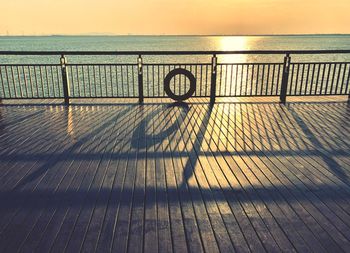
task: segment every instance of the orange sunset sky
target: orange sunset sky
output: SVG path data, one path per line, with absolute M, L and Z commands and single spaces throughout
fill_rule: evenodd
M 293 34 L 316 33 L 350 33 L 350 0 L 211 0 L 80 0 L 0 0 L 1 13 L 0 20 L 0 35 L 19 35 L 80 34 L 149 34 L 153 35 L 160 34 L 226 34 L 230 35 L 241 34 Z

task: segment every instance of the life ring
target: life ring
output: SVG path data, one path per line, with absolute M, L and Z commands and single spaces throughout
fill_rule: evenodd
M 179 101 L 183 101 L 191 97 L 194 93 L 196 89 L 196 79 L 193 74 L 189 71 L 185 69 L 181 68 L 176 68 L 169 72 L 166 76 L 164 80 L 164 90 L 167 95 L 174 100 Z M 190 87 L 188 91 L 185 94 L 181 95 L 177 95 L 172 92 L 170 88 L 170 82 L 172 78 L 178 74 L 182 74 L 186 76 L 190 81 Z

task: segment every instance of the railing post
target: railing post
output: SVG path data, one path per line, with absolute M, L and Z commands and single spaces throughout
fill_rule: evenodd
M 144 100 L 143 87 L 143 73 L 142 58 L 140 54 L 138 57 L 138 85 L 139 99 L 139 103 L 142 104 Z
M 210 104 L 214 104 L 215 103 L 216 93 L 216 87 L 217 69 L 217 58 L 215 53 L 212 57 L 212 61 L 211 66 L 212 69 L 211 74 L 211 82 L 210 99 Z
M 283 72 L 282 77 L 282 81 L 280 95 L 280 103 L 281 103 L 285 104 L 286 102 L 287 91 L 289 75 L 289 70 L 290 66 L 291 58 L 289 54 L 290 53 L 287 53 L 284 58 Z
M 66 63 L 67 65 L 67 60 L 65 56 L 63 55 L 62 54 L 60 60 L 62 76 L 63 87 L 64 101 L 65 105 L 69 105 L 69 96 L 70 98 L 69 89 L 69 84 L 68 73 Z

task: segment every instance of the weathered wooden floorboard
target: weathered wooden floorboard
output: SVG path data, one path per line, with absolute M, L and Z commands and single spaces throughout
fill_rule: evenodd
M 327 224 L 326 219 L 325 221 L 322 215 L 321 216 L 317 216 L 325 222 L 325 224 Z M 292 176 L 293 178 L 294 174 L 291 174 L 292 173 L 288 170 L 286 170 L 286 173 L 289 173 L 291 177 Z M 309 194 L 310 195 L 306 197 L 311 199 L 310 200 L 314 199 L 311 197 L 313 197 L 311 193 L 311 195 Z M 319 213 L 317 209 L 312 209 L 317 213 L 315 214 L 319 214 Z M 274 156 L 270 156 L 267 154 L 269 156 L 266 156 L 270 159 L 274 158 L 272 157 Z M 313 206 L 308 205 L 308 202 L 307 205 L 311 208 L 313 208 Z M 329 228 L 328 226 L 327 228 L 325 228 L 327 232 Z M 329 224 L 331 227 L 333 226 Z M 334 236 L 333 234 L 330 236 Z M 313 202 L 316 203 L 317 205 L 317 202 Z M 301 182 L 303 181 L 298 181 Z M 324 225 L 323 222 L 322 224 Z
M 269 226 L 270 230 L 275 230 L 275 234 L 276 242 L 279 243 L 280 247 L 285 251 L 291 250 L 293 247 L 288 240 L 286 236 L 285 237 L 282 230 L 278 227 L 274 221 L 271 221 L 272 216 L 265 212 L 265 215 L 267 215 L 266 224 Z M 220 167 L 226 166 L 226 162 L 221 159 L 217 159 L 217 163 L 212 163 L 210 167 L 213 169 L 213 173 L 220 176 Z M 207 138 L 204 138 L 205 142 L 204 148 L 209 148 L 213 151 L 218 149 L 220 144 L 214 140 L 209 143 Z M 274 216 L 277 211 L 277 217 L 282 216 L 277 208 L 273 204 L 273 206 L 268 208 Z M 254 175 L 251 174 L 249 169 L 242 172 L 247 175 L 248 180 L 254 180 Z M 210 129 L 220 129 L 212 125 L 212 121 L 214 122 L 216 121 L 212 119 L 216 117 L 212 115 L 209 123 Z M 282 222 L 281 227 L 285 230 L 292 230 L 287 228 L 291 225 L 287 222 Z M 289 233 L 287 233 L 288 237 L 293 239 L 296 234 L 293 230 Z M 217 138 L 216 131 L 210 132 L 210 136 L 213 136 L 215 140 Z M 293 240 L 297 243 L 303 239 L 298 237 Z M 300 247 L 299 250 L 306 252 L 305 247 Z M 265 194 L 266 195 L 260 198 L 263 199 L 270 197 Z M 212 155 L 216 158 L 221 156 Z M 271 203 L 266 203 L 267 206 L 271 205 Z M 222 176 L 223 178 L 226 173 L 223 173 Z M 256 182 L 252 182 L 252 184 L 256 185 Z M 201 133 L 204 135 L 207 133 L 203 132 Z M 250 169 L 254 169 L 253 168 L 249 166 Z M 263 190 L 261 194 L 264 194 Z M 259 192 L 259 189 L 256 191 Z
M 259 97 L 253 101 L 233 99 L 210 106 L 206 99 L 193 99 L 186 105 L 170 104 L 168 99 L 150 100 L 142 105 L 130 103 L 99 105 L 90 104 L 65 106 L 39 102 L 35 105 L 0 105 L 0 252 L 226 252 L 294 252 L 346 252 L 350 250 L 350 108 L 348 103 L 326 99 L 318 102 L 292 102 L 284 106 Z

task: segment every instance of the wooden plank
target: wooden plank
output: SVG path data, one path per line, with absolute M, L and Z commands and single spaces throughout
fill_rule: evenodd
M 0 209 L 0 251 L 81 251 L 104 252 L 125 251 L 162 252 L 203 252 L 298 251 L 305 252 L 346 251 L 350 250 L 350 186 L 347 178 L 350 174 L 350 140 L 348 136 L 350 112 L 346 103 L 331 103 L 326 99 L 321 103 L 290 103 L 287 107 L 269 102 L 264 98 L 255 98 L 253 103 L 216 103 L 210 112 L 206 99 L 194 99 L 188 108 L 164 105 L 168 100 L 150 100 L 144 105 L 71 106 L 74 120 L 69 122 L 67 111 L 60 106 L 0 107 L 0 186 L 2 205 Z
M 96 175 L 99 163 L 103 155 L 103 150 L 105 149 L 114 126 L 116 124 L 108 125 L 107 121 L 107 126 L 103 127 L 98 141 L 91 147 L 93 148 L 92 153 L 98 154 L 96 158 L 93 159 L 83 160 L 83 164 L 80 168 L 84 170 L 84 175 L 78 189 L 75 193 L 76 198 L 73 198 L 60 224 L 59 231 L 57 231 L 53 238 L 48 238 L 51 240 L 46 240 L 51 243 L 44 243 L 40 245 L 49 248 L 37 248 L 44 251 L 50 249 L 53 251 L 63 249 L 67 247 L 80 247 L 82 241 L 78 240 L 72 243 L 74 244 L 69 244 L 72 239 L 71 235 L 78 236 L 82 235 L 78 233 L 74 234 L 74 230 L 76 226 L 81 226 L 77 229 L 83 229 L 86 223 L 82 224 L 78 223 L 81 212 L 81 208 L 87 205 L 89 198 L 89 192 L 92 188 L 92 184 L 97 181 L 94 181 L 95 175 Z M 105 121 L 102 122 L 106 125 Z M 87 216 L 81 216 L 84 218 Z
M 173 245 L 172 236 L 172 230 L 170 218 L 170 210 L 169 197 L 167 191 L 165 160 L 163 156 L 163 146 L 164 138 L 152 138 L 154 149 L 153 151 L 158 154 L 155 158 L 154 164 L 155 166 L 156 193 L 157 201 L 157 226 L 158 248 L 158 252 L 173 252 L 173 250 L 176 246 Z M 164 128 L 164 123 L 165 117 L 153 117 L 153 132 L 156 133 L 160 129 Z M 174 231 L 177 233 L 184 233 L 183 227 L 181 230 Z M 147 252 L 146 247 L 145 248 L 145 252 Z M 178 227 L 174 228 L 178 230 Z
M 118 131 L 114 131 L 111 136 L 111 141 L 114 141 L 110 151 L 107 148 L 106 152 L 109 152 L 108 156 L 105 161 L 107 163 L 106 173 L 103 180 L 99 193 L 98 199 L 96 201 L 95 207 L 91 216 L 89 226 L 86 230 L 84 241 L 82 245 L 82 251 L 93 251 L 96 249 L 97 241 L 98 241 L 105 218 L 109 200 L 111 193 L 114 189 L 113 188 L 113 184 L 115 179 L 117 166 L 118 159 L 117 158 L 121 148 L 123 147 L 124 142 L 121 138 L 127 129 L 129 118 L 123 115 L 120 119 L 116 119 L 116 125 L 115 129 L 118 129 Z M 130 116 L 129 112 L 127 115 Z
M 118 220 L 116 222 L 113 241 L 112 247 L 112 251 L 126 251 L 128 248 L 128 244 L 130 233 L 132 205 L 134 196 L 136 175 L 137 171 L 137 153 L 135 150 L 135 145 L 137 149 L 139 135 L 140 135 L 139 131 L 135 133 L 135 129 L 142 119 L 140 111 L 140 108 L 136 108 L 137 112 L 133 118 L 133 126 L 132 124 L 134 130 L 133 135 L 128 138 L 131 143 L 131 149 L 128 155 L 127 169 L 124 180 L 124 187 L 122 192 L 121 201 L 122 204 L 119 210 L 118 216 Z
M 49 203 L 45 203 L 43 213 L 20 248 L 24 251 L 34 251 L 44 236 L 44 243 L 49 247 L 51 242 L 54 238 L 60 227 L 60 225 L 64 217 L 68 210 L 69 205 L 71 205 L 75 197 L 71 198 L 68 196 L 54 197 L 52 201 L 46 201 Z M 79 155 L 80 152 L 90 152 L 94 142 L 98 140 L 98 136 L 96 135 L 77 148 L 77 154 L 70 160 L 66 160 L 72 163 L 68 166 L 61 166 L 67 170 L 64 178 L 60 178 L 59 172 L 56 175 L 58 183 L 49 183 L 56 185 L 58 194 L 60 196 L 64 194 L 69 195 L 74 195 L 77 190 L 84 175 L 84 162 L 80 159 L 75 160 L 74 158 Z M 62 207 L 63 204 L 67 204 L 66 206 Z
M 310 211 L 311 210 L 307 208 L 308 207 L 312 207 L 310 205 L 306 204 L 308 206 L 305 208 Z M 323 234 L 321 233 L 317 233 L 317 237 L 319 234 Z M 316 210 L 314 208 L 314 212 L 315 211 L 317 212 L 317 208 Z M 286 173 L 289 173 L 289 171 L 286 171 Z M 335 245 L 332 246 L 337 247 Z M 315 230 L 315 228 L 312 229 Z M 321 241 L 323 242 L 322 239 Z M 292 182 L 293 182 L 293 181 L 292 180 Z M 294 192 L 294 191 L 293 190 L 293 192 Z M 308 198 L 309 198 L 309 197 L 308 196 Z
M 15 240 L 20 240 L 21 236 L 24 236 L 26 229 L 30 229 L 31 223 L 36 221 L 36 217 L 37 217 L 42 213 L 36 211 L 36 205 L 39 204 L 38 201 L 41 198 L 35 199 L 35 198 L 30 202 L 24 202 L 23 204 L 28 206 L 28 210 L 21 208 L 17 208 L 17 210 L 12 213 L 13 215 L 11 219 L 10 218 L 7 226 L 13 227 L 17 227 L 10 224 L 11 222 L 20 223 L 22 228 L 22 234 L 15 232 L 15 236 L 11 236 L 12 247 L 17 247 L 19 243 Z M 39 175 L 34 177 L 31 175 L 35 175 L 36 171 L 24 180 L 29 182 L 25 184 L 24 183 L 22 188 L 18 188 L 18 193 L 26 195 L 26 191 L 35 195 L 35 194 L 38 189 L 38 184 L 40 187 L 40 183 L 46 187 L 48 183 L 42 182 L 43 176 Z M 42 172 L 44 175 L 48 173 L 46 170 Z M 31 213 L 36 215 L 34 217 L 30 217 Z M 7 234 L 11 235 L 8 231 L 7 233 L 3 233 L 3 235 Z M 38 183 L 33 183 L 33 181 L 38 181 Z M 42 166 L 39 168 L 47 168 Z M 47 164 L 48 167 L 51 164 Z M 61 176 L 65 174 L 63 172 Z M 11 192 L 9 192 L 9 193 L 11 197 Z M 40 163 L 37 165 L 41 165 Z M 31 187 L 34 186 L 34 188 Z M 15 203 L 17 202 L 12 202 Z
M 280 247 L 288 251 L 294 247 L 289 243 L 288 239 L 284 236 L 284 232 L 277 226 L 276 228 L 276 221 L 271 217 L 280 216 L 284 216 L 275 204 L 268 201 L 269 202 L 262 201 L 265 199 L 269 199 L 267 195 L 260 197 L 260 201 L 263 202 L 271 213 L 271 215 L 265 212 L 268 218 L 266 221 L 266 223 L 271 231 L 272 231 L 277 243 L 279 243 Z M 210 129 L 215 129 L 215 131 L 206 132 L 208 137 L 204 139 L 211 143 L 205 143 L 209 146 L 214 150 L 221 150 L 218 145 L 219 143 L 215 141 L 217 137 L 221 144 L 221 148 L 224 150 L 226 148 L 234 148 L 231 146 L 223 146 L 221 140 L 217 136 L 216 132 L 222 132 L 219 130 L 223 129 L 223 125 L 218 126 L 218 127 L 211 125 L 211 122 L 209 123 Z M 233 158 L 239 158 L 236 162 L 243 166 L 238 167 L 245 175 L 250 182 L 249 183 L 253 187 L 259 183 L 257 182 L 253 182 L 254 178 L 254 174 L 250 172 L 253 168 L 252 164 L 248 165 L 250 170 L 245 170 L 247 167 L 241 158 L 236 156 Z M 221 167 L 225 166 L 225 161 L 222 156 L 217 156 L 213 155 L 218 161 L 217 165 L 213 167 L 213 172 L 220 171 Z M 294 237 L 295 233 L 290 227 L 289 229 L 289 223 L 282 221 L 284 223 L 280 224 L 280 225 L 283 230 L 287 229 L 288 233 L 287 234 L 289 239 Z M 213 123 L 218 122 L 214 120 L 217 117 L 216 112 L 211 115 L 211 120 Z M 303 241 L 301 237 L 297 237 L 293 240 L 299 244 L 299 241 Z M 300 246 L 299 250 L 307 251 L 307 248 Z M 256 191 L 260 195 L 259 187 Z M 227 173 L 222 175 L 228 176 Z M 230 178 L 227 179 L 230 180 Z
M 170 208 L 172 211 L 174 199 L 176 202 L 180 201 L 180 207 L 176 206 L 175 212 L 171 212 L 171 219 L 174 251 L 177 252 L 203 252 L 204 242 L 202 241 L 200 229 L 189 190 L 186 182 L 182 182 L 183 178 L 182 172 L 184 169 L 180 158 L 174 155 L 177 149 L 177 143 L 182 137 L 175 133 L 164 140 L 163 152 L 170 154 L 171 159 L 166 159 L 165 161 L 167 180 L 168 194 L 170 198 L 169 200 L 171 204 Z M 165 112 L 164 118 L 166 123 L 163 128 L 171 127 L 174 124 L 172 120 L 174 114 L 171 108 L 164 108 Z M 184 229 L 184 234 L 178 235 L 175 229 L 179 226 Z M 177 241 L 181 239 L 180 243 Z M 184 235 L 186 241 L 184 241 Z

